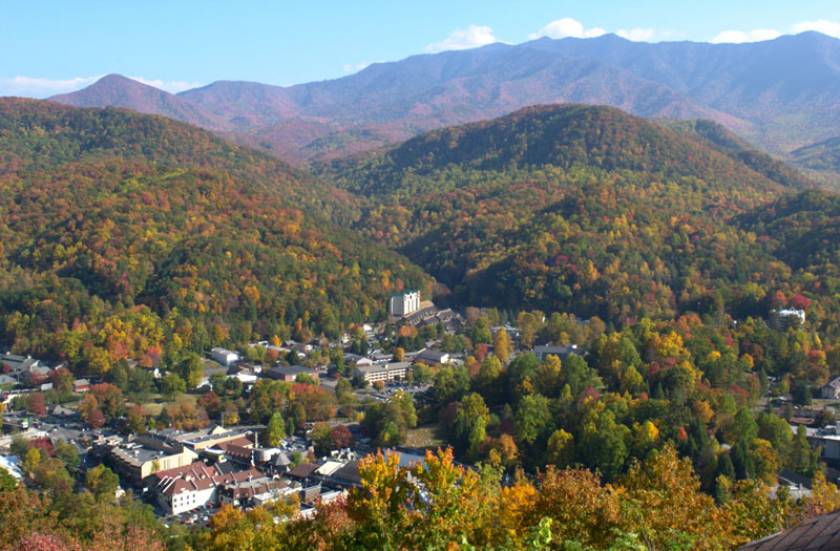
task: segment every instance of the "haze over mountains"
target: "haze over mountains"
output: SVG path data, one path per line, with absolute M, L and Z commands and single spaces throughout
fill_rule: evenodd
M 341 156 L 400 141 L 425 130 L 495 117 L 528 105 L 569 102 L 611 105 L 644 117 L 713 120 L 736 132 L 740 137 L 781 156 L 796 149 L 837 136 L 840 111 L 840 40 L 812 32 L 744 45 L 683 42 L 641 43 L 610 35 L 589 39 L 541 39 L 516 45 L 499 43 L 476 49 L 410 57 L 400 61 L 374 64 L 354 75 L 339 79 L 284 87 L 248 82 L 221 81 L 174 95 L 113 74 L 80 91 L 51 98 L 73 106 L 118 106 L 168 116 L 225 134 L 241 142 L 265 148 L 292 162 Z

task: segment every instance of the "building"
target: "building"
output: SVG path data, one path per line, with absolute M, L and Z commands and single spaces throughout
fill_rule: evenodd
M 183 444 L 155 435 L 137 435 L 132 441 L 113 446 L 109 449 L 107 459 L 113 470 L 138 486 L 150 476 L 160 471 L 172 469 L 189 465 L 198 458 L 198 454 Z
M 289 477 L 296 480 L 305 481 L 312 477 L 318 467 L 315 463 L 300 463 L 285 474 Z
M 288 382 L 296 382 L 298 375 L 305 375 L 313 378 L 316 382 L 320 380 L 317 372 L 315 369 L 298 365 L 296 366 L 274 366 L 268 369 L 265 373 L 266 376 L 273 379 Z
M 392 295 L 389 300 L 389 315 L 397 317 L 402 317 L 410 315 L 420 310 L 420 306 L 421 300 L 419 291 L 415 290 L 399 294 Z
M 833 400 L 840 399 L 840 377 L 836 377 L 820 388 L 820 394 L 821 398 L 826 399 L 831 399 Z
M 217 506 L 220 502 L 223 489 L 256 479 L 264 479 L 264 474 L 253 468 L 243 470 L 234 465 L 226 463 L 217 463 L 209 466 L 199 460 L 188 465 L 155 473 L 154 477 L 155 481 L 152 490 L 158 503 L 170 514 L 177 515 L 204 506 Z
M 295 493 L 298 488 L 288 480 L 283 478 L 266 476 L 255 470 L 259 474 L 223 484 L 219 489 L 219 502 L 239 507 L 255 505 L 262 505 L 275 501 L 280 498 Z
M 796 327 L 804 324 L 806 320 L 806 314 L 804 310 L 791 308 L 772 310 L 770 313 L 770 325 L 779 330 L 784 330 L 790 327 Z
M 0 356 L 0 370 L 13 376 L 20 376 L 31 369 L 40 365 L 39 360 L 31 358 L 30 356 L 23 356 L 7 353 Z
M 562 360 L 565 359 L 572 354 L 579 354 L 579 347 L 574 344 L 566 346 L 552 346 L 548 345 L 544 346 L 536 346 L 532 349 L 534 354 L 540 362 L 543 361 L 546 356 L 552 355 L 556 356 Z
M 253 427 L 243 426 L 232 428 L 226 428 L 219 425 L 212 425 L 204 429 L 188 432 L 172 431 L 164 434 L 176 442 L 184 445 L 197 452 L 213 447 L 217 447 L 225 443 L 247 440 L 247 435 L 252 433 L 261 427 Z
M 418 361 L 430 364 L 448 364 L 451 360 L 451 356 L 449 353 L 437 350 L 425 349 L 418 354 L 415 358 Z
M 821 428 L 809 427 L 805 427 L 807 438 L 812 447 L 818 447 L 821 451 L 821 459 L 828 465 L 834 467 L 840 466 L 840 431 L 838 425 Z M 797 427 L 792 427 L 793 432 L 796 433 Z
M 411 366 L 411 362 L 395 362 L 382 365 L 377 364 L 373 365 L 356 366 L 354 373 L 365 381 L 372 384 L 378 381 L 388 382 L 392 381 L 405 379 L 407 373 Z
M 39 386 L 47 381 L 52 371 L 49 367 L 40 363 L 40 361 L 29 356 L 23 356 L 7 353 L 0 356 L 0 372 L 15 380 L 19 383 L 28 386 Z
M 810 551 L 826 551 L 840 549 L 840 510 L 831 513 L 806 520 L 796 526 L 742 546 L 739 550 L 746 551 L 782 551 L 787 550 Z
M 238 353 L 223 348 L 217 347 L 212 349 L 211 348 L 210 356 L 213 360 L 224 366 L 229 366 L 239 361 L 240 357 Z

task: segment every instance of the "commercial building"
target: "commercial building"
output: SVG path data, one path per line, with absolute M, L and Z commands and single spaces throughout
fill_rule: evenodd
M 315 369 L 303 366 L 298 365 L 294 366 L 273 366 L 263 373 L 270 378 L 287 382 L 296 382 L 298 375 L 305 375 L 311 377 L 317 382 L 319 379 L 318 373 Z
M 392 295 L 389 300 L 389 315 L 397 317 L 402 317 L 410 315 L 416 312 L 420 309 L 421 299 L 419 291 L 415 290 L 399 294 Z
M 150 476 L 157 472 L 182 467 L 190 464 L 198 458 L 198 454 L 183 444 L 153 435 L 138 435 L 134 440 L 111 447 L 108 453 L 108 461 L 115 472 L 122 475 L 131 482 L 138 485 Z
M 224 348 L 217 347 L 212 349 L 211 348 L 210 356 L 213 360 L 224 366 L 229 366 L 239 361 L 241 356 L 237 353 Z
M 354 373 L 365 381 L 372 384 L 378 381 L 388 382 L 392 381 L 405 379 L 407 373 L 411 366 L 411 362 L 395 362 L 382 365 L 369 365 L 357 366 Z

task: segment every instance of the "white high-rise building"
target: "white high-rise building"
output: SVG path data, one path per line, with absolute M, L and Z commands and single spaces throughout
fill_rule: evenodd
M 394 316 L 401 317 L 409 315 L 419 311 L 420 307 L 420 291 L 411 291 L 390 296 L 389 305 L 389 315 Z

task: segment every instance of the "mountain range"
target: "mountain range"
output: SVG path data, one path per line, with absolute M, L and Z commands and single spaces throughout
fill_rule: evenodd
M 282 87 L 250 82 L 221 81 L 173 95 L 117 75 L 110 75 L 80 91 L 53 97 L 54 101 L 76 106 L 121 106 L 144 113 L 159 114 L 201 126 L 296 163 L 314 159 L 327 159 L 380 148 L 430 129 L 496 117 L 529 105 L 567 102 L 610 105 L 644 117 L 679 119 L 707 119 L 720 123 L 748 141 L 779 156 L 840 135 L 840 40 L 812 32 L 748 44 L 716 44 L 685 42 L 644 43 L 628 41 L 612 34 L 590 39 L 540 39 L 516 45 L 498 43 L 476 49 L 419 55 L 394 62 L 376 63 L 355 74 L 340 79 Z

